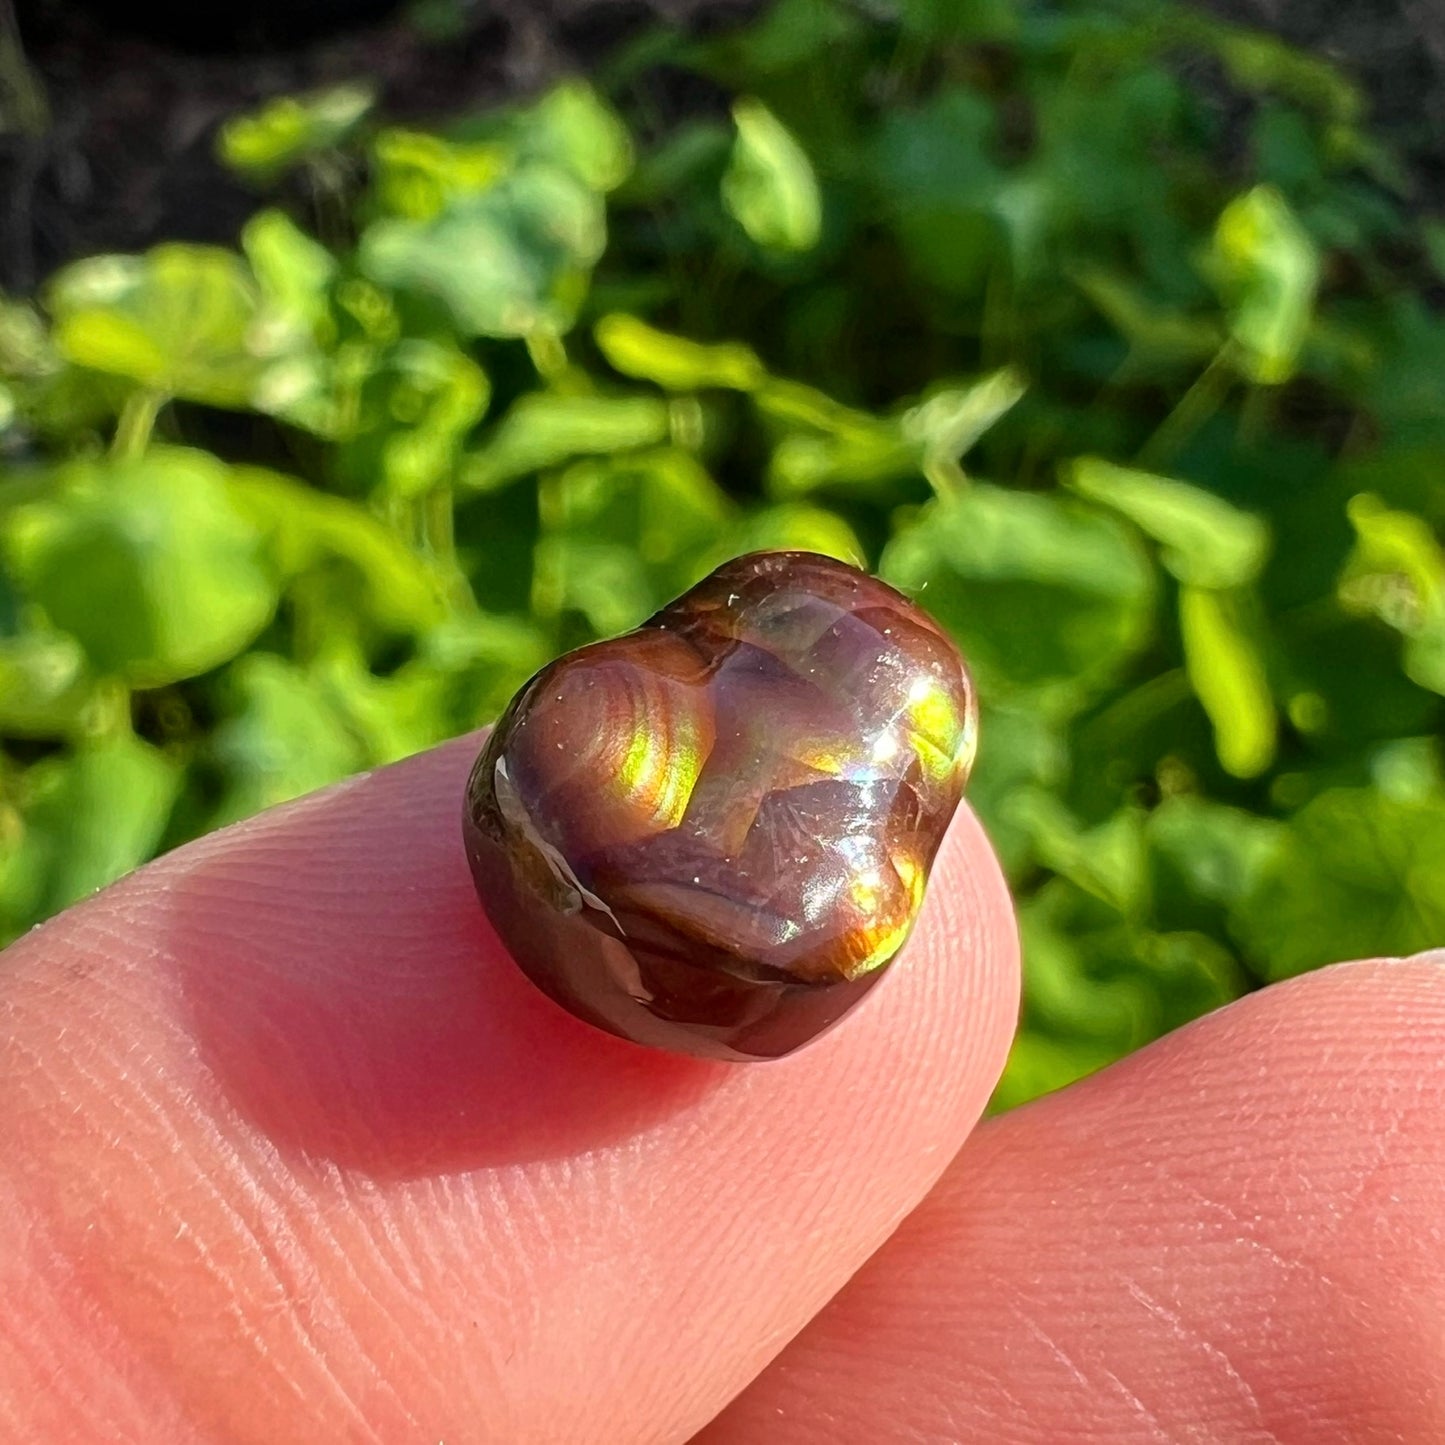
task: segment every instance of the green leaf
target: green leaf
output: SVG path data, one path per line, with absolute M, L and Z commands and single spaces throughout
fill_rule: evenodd
M 920 474 L 926 438 L 907 434 L 900 418 L 884 419 L 843 405 L 814 388 L 784 379 L 770 378 L 752 395 L 760 413 L 782 430 L 768 465 L 767 483 L 774 494 L 787 499 L 826 486 L 871 490 L 906 476 Z
M 1239 778 L 1252 778 L 1266 770 L 1274 759 L 1277 727 L 1274 705 L 1262 657 L 1245 619 L 1248 610 L 1239 592 L 1184 585 L 1180 594 L 1180 622 L 1187 672 L 1193 688 L 1212 723 L 1219 760 L 1226 771 Z
M 1244 585 L 1258 577 L 1268 556 L 1270 541 L 1269 527 L 1261 518 L 1243 511 L 1201 489 L 1153 474 L 1122 467 L 1098 458 L 1084 457 L 1070 463 L 1065 474 L 1069 485 L 1080 494 L 1120 512 L 1162 546 L 1161 561 L 1179 581 L 1206 588 L 1226 588 Z
M 922 460 L 917 442 L 905 435 L 899 423 L 866 417 L 864 426 L 830 434 L 796 432 L 780 438 L 769 460 L 767 474 L 769 490 L 779 498 L 795 497 L 825 487 L 869 490 L 921 472 Z
M 1423 433 L 1439 447 L 1440 377 L 1445 371 L 1445 317 L 1422 296 L 1407 292 L 1378 298 L 1367 312 L 1370 347 L 1375 353 L 1360 379 L 1361 401 L 1386 434 L 1404 440 Z
M 787 425 L 812 429 L 842 438 L 870 434 L 882 424 L 869 413 L 846 406 L 816 388 L 786 379 L 769 377 L 752 398 L 760 412 L 771 420 Z
M 730 523 L 733 508 L 704 468 L 687 453 L 670 448 L 630 456 L 579 461 L 545 484 L 541 496 L 541 518 L 544 534 L 537 547 L 532 606 L 541 616 L 555 616 L 566 608 L 582 612 L 597 635 L 609 635 L 637 624 L 650 612 L 698 578 L 702 553 Z
M 1011 0 L 899 0 L 896 7 L 901 27 L 906 32 L 913 32 L 930 41 L 955 41 L 966 45 L 1013 40 L 1018 33 L 1020 17 Z
M 1228 204 L 1215 228 L 1207 269 L 1228 306 L 1231 335 L 1240 347 L 1243 370 L 1252 381 L 1268 385 L 1280 384 L 1294 375 L 1311 323 L 1321 261 L 1313 242 L 1294 215 L 1284 197 L 1270 187 L 1259 186 Z
M 1194 932 L 1163 933 L 1127 922 L 1114 910 L 1064 878 L 1055 878 L 1044 885 L 1019 911 L 1024 961 L 1024 1017 L 1026 1033 L 1053 1042 L 1048 1052 L 1060 1068 L 1075 1059 L 1094 1067 L 1113 1060 L 1176 1026 L 1239 995 L 1244 983 L 1234 959 L 1218 941 Z M 1020 1081 L 1005 1081 L 1008 1095 L 1018 1098 Z
M 81 745 L 73 753 L 36 764 L 24 775 L 20 801 L 27 869 L 23 907 L 35 919 L 46 917 L 119 878 L 151 857 L 161 839 L 181 786 L 181 771 L 165 754 L 127 733 Z M 0 905 L 9 900 L 12 908 L 22 900 L 4 897 L 20 880 L 5 875 L 0 869 Z
M 1119 1055 L 1119 1049 L 1104 1042 L 1073 1037 L 1061 1038 L 1041 1033 L 1025 1025 L 1015 1035 L 1004 1070 L 990 1103 L 990 1112 L 1003 1112 L 1068 1086 L 1112 1063 Z
M 669 568 L 712 540 L 732 518 L 732 505 L 705 469 L 690 453 L 670 447 L 617 457 L 591 458 L 574 463 L 544 487 L 540 501 L 541 522 L 545 532 L 574 531 L 635 546 L 642 566 Z
M 27 633 L 12 637 L 0 637 L 0 733 L 20 737 L 64 737 L 81 729 L 93 694 L 93 680 L 89 675 L 83 650 L 75 640 L 65 634 Z
M 368 85 L 349 83 L 305 96 L 283 96 L 269 101 L 257 109 L 231 118 L 220 129 L 216 148 L 221 162 L 238 174 L 258 184 L 269 184 L 304 159 L 340 145 L 352 134 L 375 102 L 374 92 Z
M 54 340 L 61 354 L 74 364 L 126 379 L 153 392 L 223 407 L 247 408 L 265 364 L 278 347 L 260 325 L 260 300 L 254 277 L 238 255 L 216 247 L 175 244 L 160 246 L 143 256 L 103 256 L 70 264 L 53 278 L 45 290 L 45 304 L 54 320 Z
M 601 194 L 616 190 L 630 174 L 635 156 L 628 130 L 616 111 L 602 100 L 591 86 L 577 77 L 564 81 L 519 114 L 512 129 L 517 147 L 524 157 L 541 157 L 566 167 L 591 189 Z
M 781 0 L 764 10 L 759 19 L 740 33 L 725 34 L 716 44 L 723 53 L 735 57 L 734 66 L 739 73 L 768 75 L 788 71 L 835 53 L 858 35 L 867 23 L 862 15 L 841 7 L 830 0 Z
M 1156 303 L 1141 293 L 1129 279 L 1092 265 L 1073 274 L 1076 285 L 1130 344 L 1130 354 L 1123 374 L 1148 379 L 1161 369 L 1197 366 L 1216 356 L 1224 341 L 1224 332 L 1216 319 L 1197 316 Z
M 446 614 L 445 584 L 438 572 L 367 511 L 351 502 L 316 491 L 293 479 L 261 468 L 236 467 L 227 474 L 227 491 L 232 504 L 264 541 L 265 550 L 278 576 L 292 581 L 335 559 L 350 565 L 363 585 L 366 609 L 381 626 L 403 632 L 422 631 L 439 623 Z
M 78 639 L 96 672 L 115 674 L 138 686 L 157 686 L 204 672 L 242 651 L 269 620 L 277 601 L 276 587 L 260 563 L 260 534 L 228 495 L 226 469 L 206 453 L 159 447 L 137 461 L 76 463 L 57 474 L 55 496 L 16 510 L 5 529 L 12 563 L 27 595 L 43 608 L 51 623 Z
M 254 652 L 235 663 L 221 679 L 218 694 L 225 716 L 211 737 L 211 759 L 224 779 L 224 794 L 209 825 L 217 828 L 341 779 L 370 761 L 343 717 L 311 677 L 282 657 Z
M 536 548 L 533 610 L 543 618 L 569 609 L 584 616 L 593 637 L 610 636 L 634 628 L 655 610 L 660 600 L 640 567 L 635 550 L 629 546 L 591 539 L 583 534 L 542 537 Z
M 917 403 L 886 419 L 845 407 L 812 388 L 787 380 L 767 379 L 754 394 L 760 412 L 788 428 L 776 443 L 768 468 L 769 490 L 781 497 L 792 497 L 825 487 L 887 492 L 889 484 L 910 476 L 926 476 L 940 492 L 962 481 L 959 460 L 1024 395 L 1024 382 L 1014 370 L 1007 367 L 963 386 L 936 385 Z
M 1334 757 L 1358 757 L 1358 750 L 1394 737 L 1419 735 L 1439 727 L 1439 698 L 1406 678 L 1393 637 L 1378 620 L 1320 611 L 1313 618 L 1274 619 L 1274 628 L 1286 645 L 1278 660 L 1281 677 L 1281 698 L 1287 698 L 1291 720 L 1315 745 Z
M 472 719 L 452 728 L 443 714 L 435 675 L 413 663 L 383 678 L 372 673 L 360 647 L 339 641 L 309 665 L 308 675 L 358 740 L 369 763 L 388 764 L 441 742 L 463 728 L 471 726 Z
M 0 374 L 13 381 L 33 380 L 54 372 L 59 364 L 48 330 L 34 305 L 0 298 Z
M 860 567 L 866 567 L 866 553 L 854 530 L 835 513 L 802 503 L 785 503 L 750 512 L 730 530 L 707 559 L 706 565 L 710 568 L 732 557 L 759 550 L 803 550 L 834 557 Z
M 703 186 L 715 192 L 733 147 L 733 128 L 715 120 L 685 121 L 663 137 L 658 145 L 640 158 L 633 172 L 614 197 L 615 202 L 629 206 L 654 206 L 678 196 L 696 195 Z
M 389 349 L 363 385 L 355 412 L 354 429 L 337 456 L 338 472 L 363 489 L 383 488 L 395 498 L 412 498 L 453 481 L 464 440 L 485 412 L 490 393 L 487 377 L 471 358 L 454 345 L 409 338 Z
M 1012 880 L 1022 877 L 1035 861 L 1035 819 L 1015 806 L 1016 799 L 1040 791 L 1056 791 L 1062 787 L 1068 775 L 1070 756 L 1061 731 L 1033 709 L 997 706 L 985 696 L 978 733 L 980 751 L 969 782 L 968 802 L 982 820 L 1007 874 Z
M 1011 821 L 1024 827 L 1030 832 L 1035 860 L 1123 915 L 1134 915 L 1140 911 L 1145 880 L 1145 857 L 1141 816 L 1136 809 L 1122 809 L 1094 828 L 1085 828 L 1058 798 L 1039 789 L 1020 790 L 1010 801 L 1006 810 Z
M 1132 535 L 1118 521 L 1064 498 L 1026 494 L 975 483 L 956 495 L 929 504 L 899 530 L 884 552 L 880 571 L 885 578 L 918 598 L 957 638 L 976 673 L 982 694 L 999 703 L 1028 700 L 1047 711 L 1072 712 L 1115 675 L 1124 662 L 1142 648 L 1152 632 L 1155 587 L 1152 569 Z
M 477 141 L 448 140 L 436 135 L 390 127 L 380 133 L 372 144 L 373 202 L 379 213 L 419 221 L 432 221 L 458 201 L 476 197 L 496 184 L 508 171 L 514 160 L 511 148 L 492 137 Z
M 619 452 L 652 446 L 668 439 L 670 414 L 666 403 L 654 397 L 615 398 L 528 393 L 519 399 L 494 428 L 480 449 L 467 459 L 460 475 L 461 484 L 479 490 L 493 489 L 528 474 L 551 467 L 580 455 Z
M 1359 88 L 1333 64 L 1264 31 L 1233 25 L 1190 10 L 1176 11 L 1169 19 L 1186 38 L 1202 42 L 1213 49 L 1225 66 L 1230 79 L 1243 90 L 1277 93 L 1319 110 L 1341 125 L 1352 126 L 1364 112 L 1364 100 Z
M 889 110 L 869 158 L 869 167 L 913 269 L 927 283 L 950 295 L 972 296 L 980 292 L 988 274 L 1006 254 L 1006 226 L 999 208 L 1005 178 L 991 157 L 995 112 L 986 101 L 961 86 L 950 86 L 918 108 Z
M 302 231 L 283 211 L 268 208 L 255 214 L 242 229 L 241 245 L 273 319 L 291 324 L 300 338 L 332 341 L 334 329 L 329 302 L 329 291 L 339 272 L 339 263 L 329 250 Z
M 1445 762 L 1435 737 L 1393 739 L 1372 750 L 1369 759 L 1370 774 L 1374 784 L 1384 796 L 1408 802 L 1425 801 L 1445 794 Z
M 822 203 L 817 181 L 806 153 L 785 126 L 759 100 L 744 97 L 732 106 L 737 135 L 730 162 L 722 181 L 722 199 L 727 210 L 756 244 L 768 250 L 800 252 L 811 250 L 821 237 Z
M 1445 554 L 1432 529 L 1421 517 L 1389 508 L 1371 494 L 1360 494 L 1350 500 L 1347 511 L 1358 540 L 1339 582 L 1339 599 L 1348 610 L 1376 615 L 1405 636 L 1404 662 L 1406 674 L 1419 685 L 1445 695 Z
M 829 0 L 776 0 L 744 31 L 724 34 L 714 45 L 733 60 L 733 70 L 745 75 L 771 75 L 817 61 L 822 56 L 834 55 L 868 24 L 864 17 Z
M 1285 824 L 1193 794 L 1169 797 L 1149 814 L 1145 827 L 1151 867 L 1151 886 L 1156 920 L 1170 929 L 1203 931 L 1219 936 L 1224 932 L 1224 919 L 1254 893 L 1278 846 Z
M 469 612 L 451 618 L 421 639 L 416 656 L 385 678 L 373 675 L 358 647 L 334 644 L 308 668 L 308 677 L 327 704 L 359 741 L 369 763 L 389 763 L 492 720 L 527 680 L 549 659 L 550 652 L 539 630 L 528 622 Z
M 586 287 L 588 271 L 601 255 L 606 241 L 605 213 L 599 196 L 561 166 L 535 162 L 473 196 L 462 199 L 429 221 L 384 217 L 367 228 L 359 248 L 361 270 L 378 283 L 433 297 L 447 308 L 461 333 L 474 336 L 524 337 L 539 331 L 564 331 L 571 327 Z
M 600 319 L 594 327 L 594 336 L 607 362 L 622 374 L 653 382 L 667 390 L 685 392 L 713 387 L 749 392 L 758 388 L 767 377 L 762 364 L 751 348 L 735 343 L 700 344 L 653 328 L 635 317 L 615 312 Z
M 1422 236 L 1430 263 L 1437 277 L 1445 281 L 1445 222 L 1429 221 L 1422 227 Z
M 417 657 L 397 674 L 400 685 L 426 695 L 425 704 L 437 721 L 437 737 L 453 736 L 494 720 L 521 686 L 550 659 L 553 649 L 537 625 L 529 619 L 502 617 L 485 613 L 468 613 L 451 617 L 423 638 Z
M 1445 876 L 1445 809 L 1440 798 L 1405 801 L 1365 788 L 1339 788 L 1322 794 L 1294 816 L 1256 887 L 1238 911 L 1236 927 L 1266 978 L 1283 978 L 1336 960 L 1410 954 L 1439 945 L 1445 934 L 1445 893 L 1438 881 Z
M 0 638 L 11 639 L 21 631 L 21 607 L 20 600 L 14 589 L 13 581 L 4 567 L 0 565 Z M 0 508 L 8 500 L 0 489 Z M 38 490 L 43 491 L 45 478 L 41 477 Z M 0 482 L 9 480 L 0 476 Z
M 1133 967 L 1127 929 L 1118 914 L 1061 877 L 1046 885 L 1020 909 L 1019 921 L 1025 969 L 1025 1013 L 1032 1025 L 1057 1037 L 1062 1032 L 1108 1046 L 1103 1062 L 1147 1041 L 1154 1031 L 1149 1015 L 1153 992 Z
M 1022 399 L 1027 388 L 1020 374 L 1012 368 L 1004 368 L 965 386 L 942 386 L 933 388 L 926 398 L 903 414 L 900 425 L 904 436 L 919 446 L 921 465 L 925 471 L 957 463 L 992 426 Z

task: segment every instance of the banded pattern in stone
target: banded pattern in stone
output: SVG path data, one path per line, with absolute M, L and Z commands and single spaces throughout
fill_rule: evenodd
M 523 688 L 501 719 L 470 776 L 465 838 L 479 893 L 498 932 L 528 975 L 575 1014 L 636 1041 L 730 1059 L 779 1056 L 817 1036 L 857 1001 L 894 957 L 917 916 L 930 866 L 973 762 L 977 733 L 974 693 L 955 646 L 919 608 L 883 583 L 830 558 L 804 553 L 760 553 L 730 561 L 631 634 L 580 649 L 550 664 Z

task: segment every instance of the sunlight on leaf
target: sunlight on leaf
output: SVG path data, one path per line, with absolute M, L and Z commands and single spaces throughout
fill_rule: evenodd
M 666 390 L 689 391 L 712 387 L 751 391 L 761 385 L 767 375 L 754 351 L 738 343 L 702 344 L 661 331 L 632 316 L 616 313 L 602 317 L 593 328 L 597 343 L 611 367 L 625 375 L 654 382 Z
M 668 405 L 660 399 L 639 396 L 623 398 L 565 396 L 535 393 L 521 397 L 498 423 L 475 453 L 465 461 L 459 479 L 467 487 L 484 491 L 580 455 L 617 452 L 650 446 L 665 440 L 669 431 Z
M 807 155 L 786 127 L 759 100 L 743 99 L 736 102 L 732 110 L 737 133 L 731 160 L 722 182 L 722 198 L 727 209 L 754 242 L 765 249 L 787 252 L 811 251 L 821 235 L 822 205 L 817 181 Z
M 1270 531 L 1263 519 L 1243 511 L 1201 489 L 1171 479 L 1123 467 L 1091 456 L 1074 460 L 1066 470 L 1066 481 L 1081 495 L 1119 511 L 1162 547 L 1161 561 L 1179 581 L 1207 588 L 1230 588 L 1253 581 L 1262 570 L 1270 548 Z
M 1445 695 L 1445 552 L 1429 524 L 1412 514 L 1388 508 L 1375 496 L 1362 494 L 1352 498 L 1346 510 L 1358 540 L 1337 587 L 1342 604 L 1354 611 L 1374 614 L 1405 637 L 1404 659 L 1406 672 L 1421 686 Z
M 343 84 L 310 96 L 285 96 L 269 101 L 255 111 L 233 117 L 221 127 L 216 148 L 222 163 L 253 182 L 268 184 L 306 158 L 339 145 L 352 133 L 374 105 L 374 90 L 365 84 Z
M 1229 307 L 1231 332 L 1241 347 L 1246 374 L 1259 384 L 1276 385 L 1293 377 L 1310 327 L 1320 267 L 1318 251 L 1282 196 L 1270 187 L 1258 187 L 1226 206 L 1216 226 L 1208 268 Z
M 975 484 L 953 496 L 931 503 L 896 533 L 881 557 L 880 575 L 913 596 L 949 628 L 969 658 L 984 694 L 999 702 L 1028 698 L 1046 712 L 1073 712 L 1146 642 L 1152 629 L 1155 585 L 1152 570 L 1139 545 L 1120 522 L 1069 500 Z
M 227 468 L 203 452 L 159 447 L 137 461 L 76 463 L 63 470 L 52 497 L 16 510 L 5 532 L 11 562 L 27 591 L 57 627 L 78 638 L 96 672 L 117 674 L 141 686 L 154 686 L 204 672 L 243 650 L 271 617 L 278 595 L 261 562 L 261 536 L 226 491 Z
M 260 299 L 255 280 L 240 257 L 220 248 L 170 243 L 141 256 L 105 256 L 77 262 L 59 272 L 46 288 L 45 303 L 55 323 L 54 339 L 60 352 L 74 364 L 121 377 L 162 395 L 182 397 L 219 406 L 246 407 L 263 368 L 267 340 L 259 328 Z
M 1270 765 L 1276 748 L 1276 714 L 1260 650 L 1244 619 L 1244 609 L 1237 593 L 1187 584 L 1180 592 L 1180 624 L 1189 680 L 1212 723 L 1220 764 L 1232 775 L 1242 778 L 1256 777 Z
M 900 422 L 902 434 L 919 445 L 924 468 L 943 463 L 954 464 L 1004 415 L 1017 404 L 1027 390 L 1023 377 L 1014 369 L 1006 368 L 984 377 L 969 385 L 933 388 L 924 400 L 904 413 Z
M 363 236 L 359 252 L 361 269 L 376 282 L 435 298 L 447 308 L 462 334 L 518 338 L 540 330 L 565 331 L 573 324 L 590 269 L 602 254 L 606 236 L 605 214 L 599 197 L 563 168 L 538 163 L 529 166 L 428 220 L 384 219 L 374 222 Z
M 422 630 L 440 622 L 445 617 L 444 582 L 434 569 L 372 515 L 341 498 L 328 496 L 281 474 L 254 467 L 234 467 L 225 478 L 229 499 L 258 531 L 276 573 L 285 580 L 299 577 L 329 558 L 349 563 L 366 587 L 369 606 L 378 621 L 389 628 Z
M 627 127 L 613 109 L 582 79 L 569 79 L 551 90 L 517 117 L 513 130 L 520 154 L 539 156 L 566 166 L 593 190 L 602 193 L 613 191 L 625 181 L 633 167 L 634 153 Z

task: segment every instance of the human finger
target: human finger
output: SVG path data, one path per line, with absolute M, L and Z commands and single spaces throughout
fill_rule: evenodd
M 931 1196 L 855 1279 L 698 1442 L 800 1445 L 888 1442 L 1089 1442 L 1421 1442 L 1445 1438 L 1445 959 L 1348 964 L 1269 989 L 1204 1019 L 1079 1085 L 980 1128 Z
M 1003 883 L 977 823 L 963 815 L 948 836 L 910 952 L 847 1023 L 796 1057 L 760 1066 L 711 1064 L 654 1053 L 595 1032 L 559 1010 L 518 975 L 478 908 L 458 841 L 461 788 L 476 743 L 464 741 L 253 820 L 168 857 L 14 945 L 1 963 L 0 1204 L 7 1222 L 0 1341 L 0 1436 L 32 1440 L 572 1442 L 678 1440 L 709 1418 L 808 1320 L 923 1196 L 970 1129 L 1002 1065 L 1016 1005 L 1015 931 Z

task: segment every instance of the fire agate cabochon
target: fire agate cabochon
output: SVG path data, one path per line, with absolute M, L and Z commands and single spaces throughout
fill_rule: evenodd
M 976 702 L 966 670 L 954 645 L 918 607 L 885 584 L 836 560 L 808 553 L 775 551 L 731 560 L 632 633 L 579 649 L 542 669 L 509 704 L 472 771 L 466 795 L 465 841 L 479 895 L 502 940 L 535 983 L 577 1016 L 636 1042 L 728 1060 L 780 1057 L 816 1037 L 856 1004 L 894 957 L 918 914 L 929 869 L 962 793 L 976 746 Z

